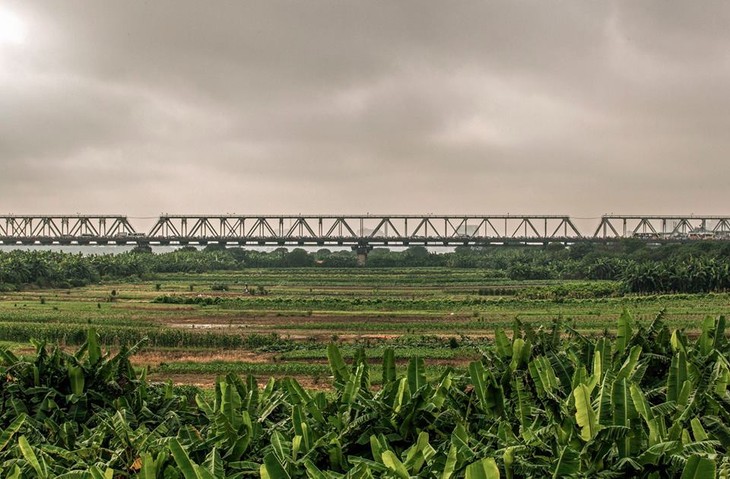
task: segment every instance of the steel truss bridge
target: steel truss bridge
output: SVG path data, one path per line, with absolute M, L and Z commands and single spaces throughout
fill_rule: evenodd
M 220 243 L 224 244 L 247 245 L 349 246 L 366 252 L 370 247 L 389 245 L 398 246 L 419 245 L 442 246 L 505 244 L 545 244 L 553 242 L 603 241 L 608 242 L 630 238 L 658 243 L 698 240 L 730 240 L 730 216 L 639 216 L 603 215 L 596 228 L 581 233 L 574 219 L 566 215 L 369 215 L 229 215 L 215 216 L 161 215 L 148 232 L 139 231 L 125 215 L 14 215 L 0 216 L 0 244 L 45 245 L 53 244 L 66 245 L 118 245 L 131 244 L 176 245 Z

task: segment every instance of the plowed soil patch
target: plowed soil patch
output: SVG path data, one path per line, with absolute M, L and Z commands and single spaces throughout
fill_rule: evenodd
M 134 365 L 143 366 L 156 366 L 162 363 L 173 362 L 191 362 L 206 363 L 216 361 L 221 361 L 230 362 L 241 361 L 251 363 L 268 363 L 272 361 L 272 355 L 268 353 L 260 353 L 249 351 L 236 350 L 228 351 L 197 351 L 175 350 L 168 351 L 164 350 L 158 350 L 154 351 L 143 351 L 133 356 L 131 360 Z

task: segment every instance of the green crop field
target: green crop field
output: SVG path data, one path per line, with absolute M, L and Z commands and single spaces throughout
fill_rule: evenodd
M 730 445 L 728 380 L 730 376 L 723 315 L 730 311 L 730 294 L 723 292 L 692 294 L 629 294 L 615 281 L 511 280 L 487 270 L 441 268 L 358 269 L 278 268 L 198 273 L 163 273 L 62 289 L 30 288 L 0 292 L 0 349 L 5 382 L 0 437 L 0 472 L 6 477 L 122 478 L 283 478 L 536 477 L 726 477 L 730 464 L 724 457 Z
M 392 347 L 403 361 L 418 356 L 437 371 L 446 366 L 461 370 L 491 344 L 496 328 L 510 330 L 517 321 L 537 329 L 551 327 L 556 322 L 582 334 L 595 335 L 614 328 L 621 311 L 629 310 L 640 324 L 649 322 L 662 310 L 668 327 L 685 329 L 690 336 L 697 333 L 705 317 L 726 314 L 730 309 L 730 296 L 726 293 L 650 295 L 622 295 L 616 282 L 551 280 L 513 281 L 487 270 L 432 268 L 328 269 L 306 268 L 273 268 L 203 273 L 163 273 L 146 280 L 109 281 L 73 289 L 37 289 L 0 293 L 0 338 L 10 349 L 22 352 L 31 338 L 46 340 L 70 347 L 84 343 L 89 326 L 98 330 L 102 344 L 112 349 L 147 338 L 146 344 L 134 363 L 149 370 L 150 378 L 212 387 L 217 375 L 232 372 L 254 375 L 264 382 L 268 377 L 295 376 L 309 387 L 327 389 L 326 346 L 333 342 L 340 345 L 345 357 L 352 357 L 359 346 L 365 348 L 370 361 L 380 361 L 384 350 Z
M 591 337 L 556 324 L 542 330 L 523 323 L 511 329 L 511 338 L 500 328 L 463 370 L 427 364 L 421 355 L 427 348 L 399 348 L 414 355 L 405 365 L 396 361 L 396 348 L 353 350 L 330 343 L 326 350 L 326 362 L 290 362 L 277 368 L 267 362 L 228 361 L 163 363 L 159 369 L 180 373 L 219 374 L 211 391 L 149 382 L 145 368 L 135 368 L 131 360 L 138 352 L 138 344 L 112 355 L 102 354 L 101 336 L 91 329 L 79 350 L 71 352 L 40 342 L 28 359 L 1 348 L 4 406 L 0 418 L 0 474 L 13 478 L 134 478 L 239 479 L 251 476 L 269 478 L 452 478 L 479 479 L 563 477 L 725 478 L 730 470 L 730 408 L 728 348 L 725 317 L 704 319 L 695 339 L 667 326 L 663 313 L 643 327 L 626 311 L 615 321 L 615 339 L 601 335 Z M 329 375 L 330 392 L 316 391 L 291 378 L 269 380 L 261 387 L 257 374 Z M 315 354 L 290 355 L 290 359 L 321 359 Z

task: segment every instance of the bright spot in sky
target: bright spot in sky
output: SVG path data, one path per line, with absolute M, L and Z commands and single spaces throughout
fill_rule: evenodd
M 19 17 L 8 11 L 4 10 L 0 10 L 0 44 L 6 43 L 15 44 L 19 44 L 23 43 L 26 37 L 26 27 Z

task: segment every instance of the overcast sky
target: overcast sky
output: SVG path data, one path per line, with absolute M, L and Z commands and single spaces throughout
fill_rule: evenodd
M 151 217 L 163 213 L 549 213 L 593 217 L 605 213 L 730 214 L 730 1 L 508 1 L 500 2 L 352 1 L 42 1 L 0 0 L 0 213 L 117 213 Z

